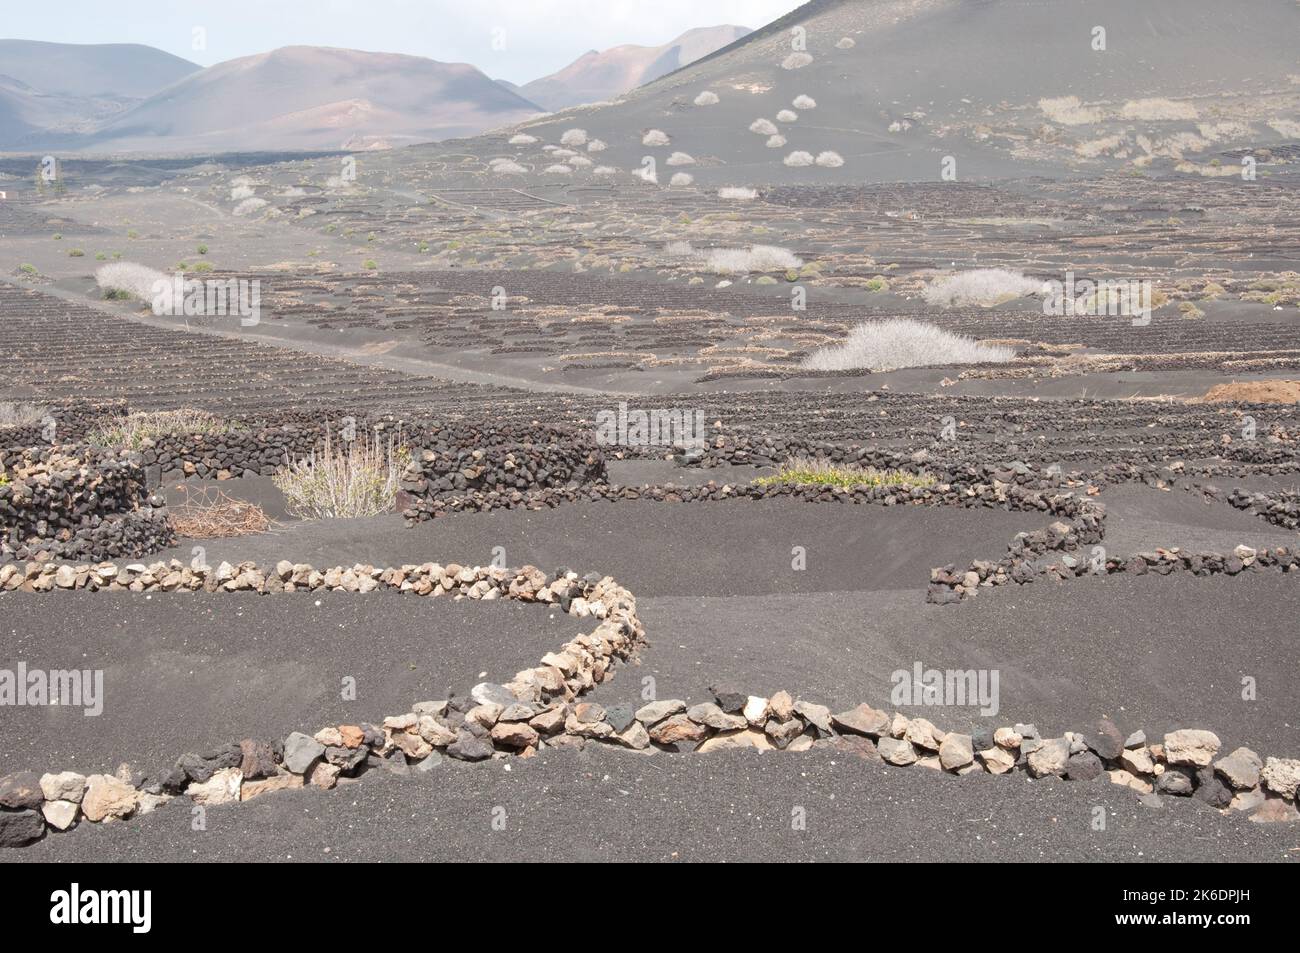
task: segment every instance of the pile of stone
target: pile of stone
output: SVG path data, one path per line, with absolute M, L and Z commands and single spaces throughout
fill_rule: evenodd
M 1300 491 L 1276 490 L 1271 492 L 1249 491 L 1238 488 L 1226 493 L 1211 484 L 1200 488 L 1207 499 L 1226 503 L 1237 509 L 1248 512 L 1272 524 L 1291 530 L 1300 529 Z
M 937 604 L 950 604 L 975 595 L 979 589 L 1012 584 L 1024 585 L 1038 581 L 1062 581 L 1086 577 L 1120 574 L 1143 575 L 1150 573 L 1158 575 L 1186 572 L 1199 577 L 1267 572 L 1300 573 L 1300 546 L 1258 549 L 1239 544 L 1229 555 L 1216 552 L 1187 553 L 1176 547 L 1158 549 L 1125 557 L 1090 558 L 1086 553 L 1062 553 L 1055 558 L 1039 559 L 1009 556 L 997 562 L 975 560 L 965 572 L 950 566 L 932 569 L 926 601 Z
M 159 562 L 153 566 L 29 567 L 26 573 L 0 566 L 0 588 L 44 592 L 79 588 L 142 591 L 373 591 L 384 588 L 421 595 L 488 600 L 502 598 L 556 605 L 572 616 L 599 621 L 591 633 L 579 635 L 503 685 L 480 683 L 466 697 L 418 703 L 410 712 L 372 724 L 329 726 L 310 736 L 297 731 L 275 744 L 249 738 L 205 754 L 186 753 L 160 776 L 141 775 L 124 766 L 115 775 L 45 774 L 22 772 L 0 779 L 0 846 L 21 846 L 40 838 L 47 829 L 66 830 L 80 820 L 100 823 L 148 813 L 177 795 L 205 805 L 247 800 L 272 791 L 309 786 L 328 788 L 375 768 L 401 773 L 428 771 L 445 756 L 474 762 L 505 753 L 520 753 L 564 725 L 578 697 L 611 676 L 618 662 L 633 656 L 645 639 L 633 594 L 611 578 L 562 570 L 551 576 L 530 565 L 517 570 L 437 564 L 381 569 L 361 566 L 323 570 L 286 561 L 265 572 L 251 565 L 188 568 Z
M 142 556 L 175 542 L 162 499 L 148 494 L 138 460 L 130 453 L 99 448 L 48 446 L 5 454 L 0 462 L 0 557 L 37 560 Z
M 861 486 L 850 488 L 778 483 L 758 484 L 709 483 L 690 486 L 663 485 L 629 486 L 599 483 L 538 490 L 482 491 L 425 500 L 402 511 L 409 524 L 456 512 L 484 512 L 501 509 L 541 510 L 579 502 L 644 500 L 669 503 L 714 502 L 742 499 L 751 500 L 790 499 L 813 503 L 987 507 L 1046 512 L 1075 521 L 1078 539 L 1099 539 L 1104 507 L 1092 501 L 1082 501 L 1071 494 L 1049 493 L 997 481 L 990 483 L 958 483 L 938 482 L 931 486 Z
M 404 488 L 415 497 L 441 490 L 494 487 L 549 486 L 604 478 L 604 464 L 589 432 L 538 425 L 487 427 L 370 416 L 342 416 L 325 421 L 299 413 L 276 418 L 231 418 L 225 431 L 203 434 L 171 434 L 147 441 L 137 451 L 152 488 L 169 479 L 225 479 L 273 474 L 289 460 L 304 458 L 322 445 L 328 431 L 333 446 L 375 434 L 411 448 L 415 459 Z
M 402 476 L 401 487 L 404 493 L 404 508 L 413 514 L 407 518 L 417 520 L 430 504 L 448 496 L 488 490 L 503 492 L 558 488 L 604 482 L 606 469 L 604 454 L 599 448 L 571 441 L 563 441 L 494 444 L 487 446 L 458 446 L 440 450 L 426 447 L 416 452 Z
M 798 752 L 821 748 L 887 766 L 927 768 L 950 775 L 993 774 L 1117 784 L 1137 792 L 1146 805 L 1160 806 L 1159 796 L 1193 797 L 1223 811 L 1248 811 L 1255 822 L 1299 821 L 1300 759 L 1264 758 L 1244 746 L 1220 756 L 1220 738 L 1203 729 L 1176 729 L 1152 744 L 1141 730 L 1125 737 L 1108 718 L 1088 730 L 1045 739 L 1031 723 L 977 730 L 969 734 L 942 731 L 927 719 L 877 710 L 864 703 L 842 713 L 781 691 L 766 698 L 727 688 L 713 690 L 713 700 L 692 705 L 678 698 L 608 707 L 580 700 L 581 693 L 604 678 L 606 663 L 635 649 L 635 641 L 609 619 L 594 634 L 576 639 L 506 685 L 479 683 L 466 697 L 417 703 L 406 713 L 370 723 L 328 726 L 310 735 L 298 731 L 273 744 L 250 738 L 204 754 L 185 753 L 163 777 L 144 778 L 125 765 L 114 775 L 16 773 L 0 779 L 0 846 L 22 846 L 82 820 L 98 824 L 147 814 L 180 795 L 201 806 L 246 801 L 276 791 L 314 787 L 328 790 L 375 769 L 400 775 L 425 775 L 448 758 L 465 761 L 534 756 L 539 750 L 601 744 L 642 753 L 708 753 L 725 749 Z
M 39 404 L 44 416 L 42 422 L 18 427 L 0 427 L 0 456 L 17 452 L 23 449 L 57 443 L 70 443 L 84 440 L 86 435 L 109 419 L 126 415 L 127 409 L 125 402 L 93 403 L 74 400 Z M 53 440 L 49 439 L 51 432 L 47 427 L 45 417 L 54 421 Z

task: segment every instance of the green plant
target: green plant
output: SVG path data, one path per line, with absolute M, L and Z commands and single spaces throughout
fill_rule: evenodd
M 378 265 L 376 261 L 372 259 L 367 259 L 363 264 L 363 268 L 370 270 L 378 270 Z
M 202 262 L 198 262 L 193 264 L 190 270 L 197 273 L 210 272 L 214 270 L 214 265 L 210 262 L 204 261 Z
M 38 271 L 36 267 L 29 263 L 24 263 L 19 266 L 19 271 L 26 275 L 33 276 L 37 275 Z
M 59 241 L 63 239 L 62 233 L 55 233 L 52 240 Z
M 83 249 L 75 248 L 74 249 L 70 249 L 68 253 L 69 257 L 77 258 L 84 257 L 85 253 Z
M 107 255 L 102 252 L 97 252 L 95 256 L 95 261 L 103 261 L 107 260 Z
M 208 246 L 205 244 L 201 244 L 197 247 L 197 251 L 199 255 L 207 255 L 209 250 Z
M 849 464 L 838 464 L 819 458 L 806 458 L 800 457 L 786 462 L 772 475 L 756 478 L 753 483 L 760 486 L 779 485 L 838 487 L 842 488 L 871 487 L 896 487 L 904 489 L 934 487 L 938 481 L 932 475 L 895 469 L 880 469 Z
M 127 235 L 128 239 L 134 239 L 138 238 L 138 232 L 133 229 L 127 231 Z

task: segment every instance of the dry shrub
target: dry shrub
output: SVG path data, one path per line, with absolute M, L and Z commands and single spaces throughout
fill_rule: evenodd
M 271 527 L 272 522 L 261 507 L 249 502 L 234 499 L 219 489 L 208 487 L 197 490 L 187 486 L 185 490 L 186 498 L 182 503 L 169 507 L 170 522 L 179 536 L 196 539 L 230 538 L 264 532 Z
M 23 427 L 38 424 L 44 419 L 45 411 L 40 407 L 26 403 L 10 402 L 0 402 L 0 428 L 7 427 Z
M 886 371 L 904 368 L 979 363 L 1005 363 L 1015 358 L 1014 348 L 985 345 L 971 338 L 951 333 L 931 324 L 908 319 L 891 319 L 861 324 L 854 328 L 842 344 L 822 349 L 806 357 L 802 365 L 805 369 L 821 371 L 850 370 Z
M 304 458 L 288 461 L 274 476 L 273 483 L 284 494 L 289 512 L 306 519 L 367 517 L 390 511 L 394 508 L 402 472 L 411 460 L 410 452 L 398 435 L 383 438 L 379 434 L 359 436 L 342 447 L 335 447 L 327 430 L 321 449 Z

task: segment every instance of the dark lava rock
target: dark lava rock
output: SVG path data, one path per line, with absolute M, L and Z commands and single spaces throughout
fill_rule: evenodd
M 1091 751 L 1083 751 L 1072 756 L 1068 759 L 1066 767 L 1066 778 L 1073 781 L 1087 781 L 1094 780 L 1102 774 L 1104 769 L 1100 758 Z
M 1191 772 L 1179 766 L 1171 766 L 1156 780 L 1155 790 L 1165 795 L 1184 796 L 1192 796 L 1194 789 L 1194 780 Z
M 23 847 L 39 839 L 44 835 L 45 827 L 44 819 L 38 811 L 29 809 L 14 811 L 0 809 L 0 848 Z
M 1103 760 L 1114 760 L 1120 757 L 1124 749 L 1124 739 L 1115 724 L 1108 718 L 1102 718 L 1096 725 L 1093 730 L 1085 736 L 1085 740 L 1089 747 Z
M 1197 785 L 1194 797 L 1216 808 L 1226 808 L 1231 804 L 1234 795 L 1232 790 L 1216 773 L 1212 766 L 1207 766 L 1199 769 L 1196 774 Z
M 738 690 L 733 686 L 712 686 L 708 689 L 713 695 L 718 705 L 724 712 L 731 713 L 740 712 L 748 701 L 748 693 Z
M 44 799 L 40 786 L 39 777 L 32 771 L 20 771 L 0 778 L 0 807 L 16 810 L 31 809 L 39 809 Z
M 605 710 L 605 721 L 611 725 L 616 731 L 621 733 L 629 727 L 634 719 L 634 710 L 631 704 L 621 703 L 610 707 Z
M 269 744 L 251 739 L 245 739 L 240 742 L 241 760 L 239 766 L 244 779 L 256 779 L 274 776 L 276 772 L 276 764 L 274 751 Z
M 480 761 L 491 757 L 495 749 L 490 743 L 466 731 L 461 731 L 456 741 L 447 747 L 446 754 L 451 757 L 468 761 Z

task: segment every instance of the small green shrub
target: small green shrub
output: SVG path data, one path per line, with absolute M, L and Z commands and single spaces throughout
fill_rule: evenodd
M 872 467 L 862 467 L 852 464 L 837 464 L 819 458 L 797 458 L 784 463 L 775 474 L 758 478 L 753 481 L 758 486 L 779 485 L 839 487 L 843 488 L 870 487 L 896 487 L 903 489 L 934 487 L 937 483 L 936 478 L 928 474 L 917 474 L 895 469 L 882 470 Z

